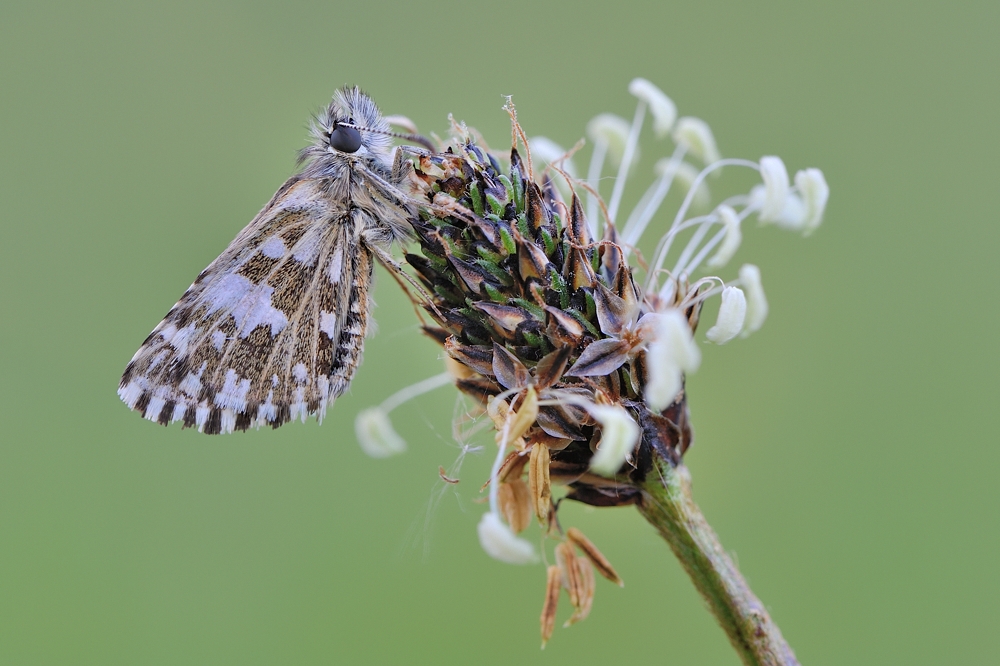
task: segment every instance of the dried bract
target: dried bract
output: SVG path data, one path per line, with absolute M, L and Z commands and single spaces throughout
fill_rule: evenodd
M 624 583 L 610 563 L 593 543 L 579 530 L 574 527 L 570 527 L 566 533 L 567 538 L 586 556 L 602 576 L 608 580 L 622 587 Z
M 502 482 L 499 487 L 499 506 L 504 517 L 514 534 L 522 532 L 530 524 L 532 513 L 532 499 L 529 493 L 528 487 L 522 479 L 518 478 L 506 482 Z
M 545 598 L 540 619 L 541 636 L 543 649 L 550 638 L 555 626 L 555 622 L 562 582 L 562 573 L 558 565 L 550 565 L 547 570 L 547 580 Z
M 551 490 L 549 466 L 550 462 L 550 452 L 548 447 L 540 443 L 536 443 L 531 450 L 529 461 L 528 474 L 531 503 L 536 517 L 541 525 L 546 523 L 551 505 Z

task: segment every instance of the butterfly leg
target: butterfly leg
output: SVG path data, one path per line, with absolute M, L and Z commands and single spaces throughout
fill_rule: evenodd
M 419 301 L 428 306 L 439 316 L 441 316 L 430 296 L 419 282 L 403 269 L 402 265 L 397 262 L 390 254 L 378 246 L 366 245 L 378 260 L 390 273 L 405 292 L 410 296 L 410 291 L 407 285 L 403 283 L 404 279 L 416 291 L 419 298 L 415 300 L 411 295 L 411 300 L 416 303 Z

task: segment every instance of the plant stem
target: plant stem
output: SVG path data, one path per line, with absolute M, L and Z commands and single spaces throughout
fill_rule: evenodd
M 682 564 L 746 666 L 797 666 L 799 662 L 761 602 L 753 593 L 691 497 L 690 473 L 682 463 L 674 467 L 662 458 L 655 463 L 656 469 L 640 487 L 642 494 L 638 507 L 643 516 L 660 532 Z

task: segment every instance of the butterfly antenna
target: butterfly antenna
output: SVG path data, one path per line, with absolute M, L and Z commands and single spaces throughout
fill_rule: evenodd
M 421 135 L 413 133 L 403 133 L 369 128 L 354 124 L 345 122 L 337 122 L 338 125 L 355 129 L 359 131 L 385 135 L 419 144 L 432 152 L 437 152 L 435 145 L 427 138 Z

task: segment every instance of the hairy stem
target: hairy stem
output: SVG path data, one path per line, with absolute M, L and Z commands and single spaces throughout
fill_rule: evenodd
M 655 463 L 659 473 L 650 474 L 640 488 L 642 495 L 638 505 L 639 511 L 661 534 L 682 564 L 746 666 L 791 666 L 799 663 L 761 602 L 753 593 L 691 497 L 690 473 L 683 464 L 673 467 L 668 461 L 660 460 Z

